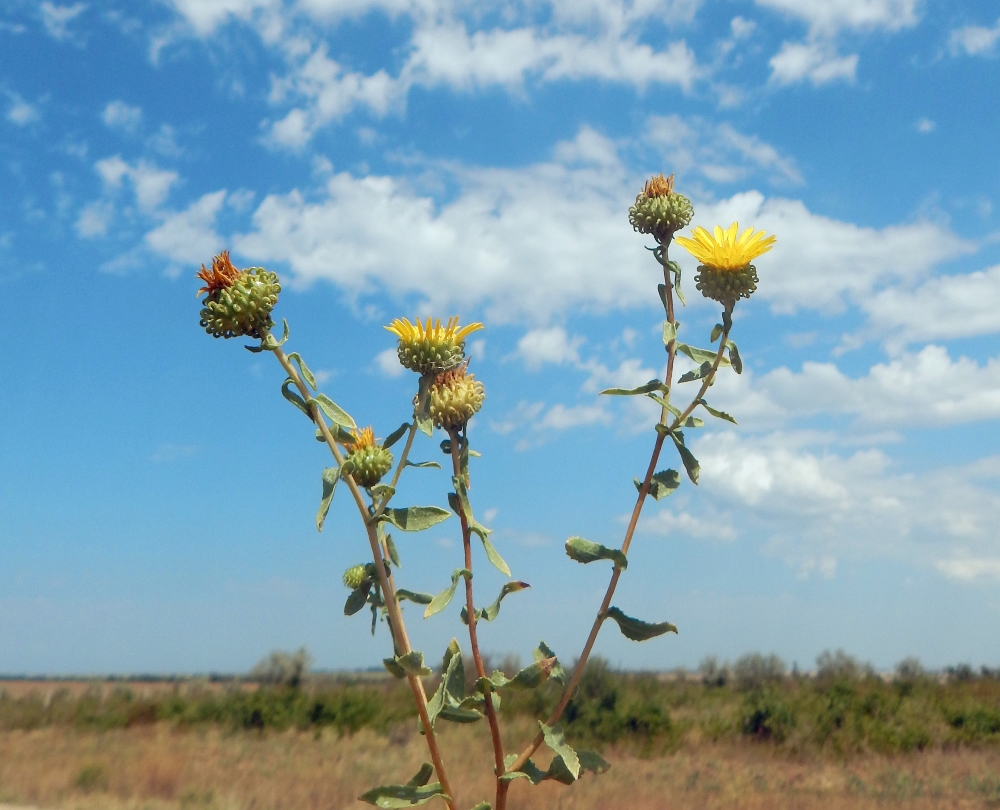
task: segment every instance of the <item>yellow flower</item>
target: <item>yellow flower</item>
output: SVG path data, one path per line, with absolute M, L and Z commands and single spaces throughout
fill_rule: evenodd
M 405 318 L 395 320 L 385 328 L 400 338 L 397 351 L 400 362 L 403 366 L 421 374 L 438 373 L 454 368 L 460 364 L 464 358 L 465 338 L 470 334 L 484 327 L 482 323 L 473 323 L 460 328 L 458 317 L 451 317 L 444 327 L 439 319 L 435 321 L 428 317 L 426 325 L 417 319 L 415 325 Z
M 714 270 L 734 271 L 743 269 L 755 258 L 770 250 L 776 240 L 775 236 L 765 237 L 765 231 L 756 231 L 751 227 L 747 228 L 737 237 L 738 223 L 734 222 L 726 231 L 717 225 L 714 230 L 714 236 L 700 226 L 695 229 L 693 238 L 675 237 L 675 241 L 685 248 L 705 266 Z
M 371 487 L 376 485 L 392 466 L 394 460 L 390 451 L 376 443 L 372 427 L 368 426 L 362 430 L 352 429 L 351 433 L 355 440 L 342 443 L 348 452 L 342 469 L 343 473 L 352 475 L 358 486 Z
M 350 451 L 355 451 L 370 448 L 375 445 L 375 439 L 372 426 L 369 426 L 359 431 L 353 427 L 350 432 L 354 438 L 353 442 L 345 442 L 343 446 Z

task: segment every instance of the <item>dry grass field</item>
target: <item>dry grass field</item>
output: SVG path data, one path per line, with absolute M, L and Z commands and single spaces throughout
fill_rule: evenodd
M 331 729 L 316 731 L 226 731 L 215 727 L 181 728 L 165 723 L 102 731 L 50 727 L 0 733 L 0 803 L 71 810 L 328 810 L 364 806 L 355 797 L 380 781 L 405 781 L 421 766 L 425 752 L 421 737 L 407 723 L 383 735 L 368 729 L 344 736 Z M 748 741 L 740 743 L 701 743 L 647 759 L 610 748 L 605 754 L 615 764 L 606 775 L 585 778 L 571 788 L 549 783 L 534 787 L 519 781 L 512 790 L 511 807 L 526 810 L 597 810 L 601 808 L 712 810 L 719 808 L 830 810 L 874 808 L 1000 808 L 1000 753 L 997 749 L 934 751 L 888 756 L 869 754 L 841 759 L 792 757 L 767 746 Z M 489 751 L 478 729 L 446 726 L 443 730 L 444 752 L 459 789 L 462 809 L 490 796 L 489 777 L 481 763 L 490 761 Z M 525 723 L 516 738 L 524 739 Z

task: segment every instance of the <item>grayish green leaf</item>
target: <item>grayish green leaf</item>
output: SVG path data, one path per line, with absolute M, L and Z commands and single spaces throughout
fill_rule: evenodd
M 380 519 L 388 521 L 403 531 L 413 532 L 424 530 L 438 524 L 450 517 L 448 510 L 435 506 L 418 506 L 397 509 L 391 508 L 386 509 Z
M 736 345 L 732 340 L 727 340 L 726 345 L 729 350 L 729 360 L 734 370 L 738 374 L 742 374 L 743 364 Z
M 492 806 L 489 802 L 485 801 L 478 804 L 470 810 L 492 810 Z
M 545 779 L 556 781 L 566 785 L 569 785 L 575 782 L 577 777 L 572 773 L 562 756 L 556 755 L 551 761 L 545 775 Z
M 298 353 L 292 353 L 287 355 L 288 359 L 295 361 L 298 365 L 301 376 L 305 381 L 313 390 L 317 389 L 315 377 L 304 361 Z
M 557 662 L 555 658 L 541 659 L 522 669 L 513 678 L 508 680 L 502 686 L 520 690 L 528 690 L 537 688 L 549 678 L 553 668 Z
M 405 465 L 406 467 L 427 468 L 432 468 L 441 469 L 441 465 L 437 462 L 432 461 L 420 462 L 413 462 L 407 459 Z
M 670 342 L 676 340 L 677 331 L 676 324 L 672 323 L 668 320 L 665 320 L 663 324 L 662 335 L 662 340 L 665 346 L 669 345 Z
M 492 565 L 507 577 L 511 576 L 510 568 L 484 533 L 477 532 L 479 535 L 487 556 Z
M 314 399 L 309 400 L 310 404 L 315 403 L 327 418 L 336 425 L 340 425 L 349 428 L 356 428 L 356 424 L 352 417 L 335 403 L 325 394 L 318 393 Z
M 312 421 L 313 417 L 311 412 L 305 401 L 296 393 L 290 390 L 290 386 L 294 385 L 294 381 L 289 377 L 282 385 L 281 390 L 283 397 L 290 402 L 307 416 Z
M 428 784 L 434 772 L 433 764 L 425 762 L 417 773 L 408 781 L 407 785 L 413 787 L 420 787 Z
M 412 651 L 402 656 L 396 656 L 395 661 L 405 673 L 419 677 L 423 677 L 432 674 L 432 671 L 424 665 L 424 657 L 422 652 L 416 651 Z
M 723 419 L 737 425 L 737 422 L 735 418 L 729 414 L 723 411 L 714 409 L 715 408 L 710 407 L 704 399 L 701 399 L 697 402 L 702 405 L 710 414 L 718 418 Z
M 603 395 L 626 396 L 642 395 L 657 392 L 665 392 L 667 387 L 658 379 L 653 379 L 638 387 L 630 389 L 614 388 L 607 389 L 600 392 Z
M 524 778 L 529 780 L 533 785 L 537 785 L 546 778 L 546 773 L 539 768 L 531 759 L 528 759 L 519 771 L 512 772 L 505 774 L 501 777 L 501 781 L 509 782 L 519 778 Z M 517 758 L 517 754 L 511 754 L 505 758 L 505 767 L 509 767 Z
M 713 364 L 718 353 L 715 351 L 702 349 L 679 342 L 675 344 L 678 352 L 685 354 L 696 363 L 701 364 L 707 361 Z M 720 364 L 728 364 L 723 356 Z
M 700 472 L 700 465 L 698 461 L 688 448 L 684 444 L 682 435 L 679 431 L 675 431 L 670 434 L 680 455 L 686 471 L 692 483 L 697 485 Z
M 606 773 L 612 766 L 598 754 L 592 751 L 584 750 L 577 751 L 580 762 L 581 768 L 592 772 L 596 774 Z
M 580 761 L 574 749 L 567 744 L 560 724 L 550 727 L 539 720 L 539 726 L 542 731 L 545 744 L 558 756 L 561 757 L 567 770 L 575 779 L 579 777 L 580 769 Z
M 672 494 L 680 486 L 680 477 L 678 472 L 671 469 L 656 472 L 651 479 L 649 493 L 654 499 L 659 500 Z M 634 478 L 634 483 L 638 491 L 641 491 L 642 483 L 638 478 Z
M 382 663 L 389 673 L 398 679 L 402 679 L 406 677 L 406 672 L 398 663 L 395 658 L 385 658 Z M 373 608 L 373 615 L 374 613 L 374 606 Z
M 340 470 L 336 467 L 331 467 L 323 470 L 322 475 L 322 492 L 321 503 L 316 516 L 316 526 L 318 531 L 322 531 L 323 526 L 332 502 L 337 484 L 340 478 Z
M 345 604 L 344 613 L 347 617 L 355 614 L 362 610 L 367 602 L 372 585 L 370 580 L 358 588 L 352 591 Z
M 500 593 L 494 603 L 487 607 L 476 610 L 476 617 L 477 621 L 481 620 L 492 621 L 496 618 L 499 612 L 501 603 L 506 595 L 530 588 L 529 583 L 518 581 L 509 581 L 502 586 Z M 468 624 L 468 613 L 467 606 L 463 606 L 461 613 L 461 619 L 463 623 Z
M 395 430 L 382 442 L 382 446 L 387 449 L 392 447 L 411 427 L 410 423 L 404 422 L 400 427 Z
M 648 623 L 628 616 L 616 607 L 611 607 L 607 613 L 607 618 L 613 619 L 618 625 L 623 635 L 627 638 L 634 641 L 642 641 L 662 635 L 668 632 L 678 633 L 677 627 L 669 622 L 655 623 Z
M 565 548 L 567 555 L 572 559 L 581 563 L 588 563 L 604 559 L 613 561 L 615 567 L 621 570 L 626 570 L 628 562 L 625 555 L 619 550 L 610 548 L 574 535 L 566 541 Z
M 385 810 L 397 810 L 401 808 L 407 808 L 423 804 L 436 797 L 440 797 L 450 801 L 437 781 L 426 785 L 385 785 L 374 788 L 361 795 L 358 799 Z
M 429 390 L 434 378 L 434 376 L 422 375 L 419 382 L 418 392 L 416 404 L 414 410 L 414 418 L 419 430 L 429 437 L 433 436 L 434 426 L 430 414 L 430 401 Z
M 722 324 L 716 324 L 713 328 L 711 333 L 710 340 L 711 344 L 715 342 L 720 338 L 724 331 L 724 328 Z
M 471 580 L 472 576 L 472 572 L 467 569 L 455 569 L 451 577 L 451 585 L 443 591 L 433 597 L 424 612 L 424 618 L 428 618 L 443 610 L 450 602 L 454 595 L 460 577 L 465 576 Z
M 389 484 L 379 483 L 369 489 L 370 492 L 376 501 L 387 500 L 395 494 L 395 488 Z
M 564 685 L 566 684 L 567 680 L 566 672 L 556 657 L 556 655 L 543 640 L 539 645 L 532 653 L 534 661 L 540 661 L 546 659 L 556 659 L 551 669 L 550 678 Z
M 427 605 L 431 602 L 433 598 L 431 594 L 419 592 L 414 592 L 407 589 L 399 588 L 395 591 L 397 601 L 408 600 L 417 604 Z
M 393 565 L 398 568 L 401 568 L 400 560 L 396 546 L 390 534 L 386 534 L 385 537 L 386 546 L 388 551 L 389 557 Z
M 685 373 L 678 379 L 678 383 L 683 383 L 705 378 L 711 374 L 713 369 L 713 362 L 709 361 L 705 361 L 696 369 Z

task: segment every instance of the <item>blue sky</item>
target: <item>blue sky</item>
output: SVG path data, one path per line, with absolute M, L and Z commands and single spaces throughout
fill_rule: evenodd
M 272 648 L 307 645 L 320 667 L 373 666 L 387 653 L 384 631 L 372 641 L 363 617 L 343 618 L 342 570 L 365 559 L 366 544 L 351 503 L 341 496 L 322 535 L 313 526 L 325 456 L 302 417 L 281 398 L 277 363 L 199 331 L 195 270 L 226 246 L 240 265 L 263 264 L 283 278 L 278 312 L 327 393 L 383 437 L 406 418 L 415 380 L 394 366 L 393 339 L 381 326 L 399 315 L 435 314 L 485 322 L 469 346 L 488 398 L 470 433 L 480 451 L 471 495 L 517 577 L 531 582 L 481 634 L 486 650 L 527 654 L 542 637 L 566 660 L 578 654 L 609 572 L 567 560 L 561 546 L 570 534 L 617 546 L 652 444 L 653 408 L 596 396 L 604 386 L 640 384 L 664 371 L 656 270 L 626 211 L 648 175 L 674 172 L 701 225 L 749 224 L 778 235 L 777 247 L 758 261 L 760 291 L 738 307 L 735 330 L 747 371 L 720 377 L 710 400 L 739 418 L 739 428 L 715 421 L 690 440 L 703 465 L 702 483 L 647 506 L 616 603 L 632 615 L 678 623 L 681 635 L 634 645 L 607 627 L 597 649 L 618 665 L 668 668 L 760 649 L 808 668 L 822 649 L 841 647 L 886 669 L 910 654 L 930 665 L 1000 663 L 1000 433 L 1000 248 L 998 128 L 1000 5 L 909 0 L 298 0 L 166 0 L 148 3 L 0 1 L 0 280 L 6 296 L 6 346 L 0 368 L 0 672 L 243 671 Z M 438 592 L 461 561 L 455 520 L 423 534 L 399 537 L 403 587 Z M 687 275 L 683 337 L 702 346 L 719 314 L 693 290 L 694 260 L 673 248 Z M 452 611 L 425 622 L 408 610 L 414 644 L 435 659 L 461 627 Z M 449 478 L 430 469 L 407 472 L 399 502 L 444 504 Z M 479 560 L 479 594 L 490 601 L 503 580 Z M 436 442 L 422 441 L 414 458 L 436 459 Z

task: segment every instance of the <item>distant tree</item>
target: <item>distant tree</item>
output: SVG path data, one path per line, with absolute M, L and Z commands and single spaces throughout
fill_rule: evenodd
M 855 658 L 845 653 L 841 648 L 833 652 L 828 650 L 821 653 L 816 659 L 817 667 L 817 677 L 826 680 L 859 680 L 865 677 L 872 677 L 877 674 L 871 664 L 860 662 Z
M 896 680 L 907 682 L 920 680 L 926 676 L 926 672 L 923 667 L 920 661 L 917 657 L 911 656 L 904 659 L 897 664 L 895 671 Z
M 736 687 L 741 691 L 749 691 L 758 690 L 771 683 L 778 683 L 784 679 L 786 671 L 785 663 L 775 654 L 765 656 L 758 653 L 749 653 L 737 659 L 732 669 L 732 674 Z
M 295 654 L 282 651 L 273 651 L 267 656 L 259 661 L 250 672 L 249 679 L 263 685 L 285 686 L 295 688 L 301 686 L 311 663 L 311 657 L 303 646 Z
M 731 680 L 732 676 L 731 666 L 727 662 L 720 665 L 716 656 L 708 656 L 699 663 L 699 674 L 704 685 L 710 687 L 723 687 Z

